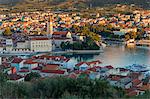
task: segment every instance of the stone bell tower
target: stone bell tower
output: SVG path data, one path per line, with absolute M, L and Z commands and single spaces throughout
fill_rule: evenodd
M 47 35 L 51 37 L 52 37 L 53 33 L 53 15 L 50 15 L 50 16 L 47 23 Z

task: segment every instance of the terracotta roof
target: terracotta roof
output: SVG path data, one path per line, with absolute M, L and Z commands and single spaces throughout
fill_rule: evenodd
M 81 66 L 82 64 L 86 64 L 86 62 L 81 62 L 75 65 L 76 66 Z
M 82 74 L 90 74 L 90 71 L 88 70 L 84 71 L 82 71 Z
M 126 77 L 127 76 L 115 75 L 109 75 L 108 79 L 109 78 L 112 80 L 117 81 L 121 79 Z
M 97 64 L 103 63 L 101 61 L 97 60 L 96 61 L 88 62 L 87 63 L 88 65 L 92 64 L 96 64 L 99 63 Z
M 89 65 L 98 63 L 98 64 L 102 63 L 98 60 L 97 61 L 87 62 L 81 62 L 75 65 L 78 66 L 82 66 L 80 65 L 85 64 Z
M 66 38 L 58 37 L 54 37 L 51 39 L 56 40 L 67 40 L 71 38 Z
M 133 88 L 129 88 L 124 90 L 126 91 L 124 92 L 129 93 L 131 92 L 136 89 Z
M 149 84 L 143 85 L 144 86 L 137 88 L 142 91 L 150 90 L 150 82 Z
M 49 40 L 49 38 L 31 38 L 31 40 Z
M 150 31 L 150 28 L 146 28 L 143 30 L 147 31 Z
M 59 64 L 47 64 L 46 66 L 45 64 L 45 68 L 44 66 L 42 70 L 58 70 L 59 66 Z
M 11 63 L 3 62 L 2 64 L 5 68 L 10 67 L 11 67 L 10 64 Z
M 138 72 L 131 72 L 129 75 L 129 77 L 136 79 L 137 78 L 142 74 Z
M 119 81 L 121 78 L 117 76 L 115 76 L 110 79 L 114 81 Z
M 127 96 L 136 96 L 137 94 L 137 92 L 135 91 L 133 91 L 129 93 L 128 92 Z
M 21 78 L 24 78 L 20 75 L 15 74 L 11 74 L 7 76 L 10 78 L 8 79 L 13 80 L 17 80 Z
M 136 86 L 140 84 L 141 82 L 142 84 L 142 81 L 138 79 L 134 79 L 132 82 L 134 87 L 135 86 Z
M 74 73 L 79 74 L 83 72 L 81 70 L 77 70 L 75 71 L 74 72 Z
M 66 62 L 67 62 L 71 59 L 68 58 L 63 60 L 65 61 Z
M 38 62 L 35 62 L 31 59 L 29 59 L 25 61 L 24 64 L 36 64 Z
M 96 68 L 92 67 L 94 68 L 90 68 L 87 70 L 91 71 L 96 72 Z
M 105 68 L 112 69 L 113 69 L 113 66 L 109 65 L 110 66 L 105 66 Z
M 38 67 L 40 66 L 34 68 L 31 70 L 42 70 L 42 67 Z
M 76 79 L 77 77 L 78 76 L 74 73 L 71 74 L 67 77 L 71 78 Z
M 62 70 L 41 70 L 42 73 L 49 73 L 60 74 L 64 74 L 66 72 Z
M 27 69 L 22 69 L 18 72 L 29 72 L 29 70 Z
M 56 31 L 58 32 L 53 32 L 53 35 L 67 35 L 68 32 L 66 31 Z
M 19 63 L 23 61 L 23 59 L 19 58 L 14 58 L 12 62 L 10 63 Z

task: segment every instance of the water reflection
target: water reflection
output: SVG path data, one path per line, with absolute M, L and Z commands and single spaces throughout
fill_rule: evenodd
M 103 62 L 102 66 L 107 65 L 113 65 L 115 67 L 121 67 L 133 64 L 142 64 L 149 65 L 150 63 L 150 48 L 138 48 L 140 47 L 136 48 L 132 47 L 128 48 L 130 47 L 118 46 L 110 46 L 105 48 L 104 53 L 83 54 L 72 53 L 66 54 L 62 54 L 60 55 L 65 56 L 72 59 L 73 62 L 75 63 L 83 61 L 102 60 L 101 61 Z

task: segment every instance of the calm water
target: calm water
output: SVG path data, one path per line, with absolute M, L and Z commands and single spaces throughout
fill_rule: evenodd
M 72 63 L 74 64 L 78 62 L 85 61 L 99 60 L 102 61 L 102 66 L 109 65 L 113 65 L 115 67 L 123 67 L 128 65 L 137 64 L 142 64 L 140 65 L 144 64 L 149 66 L 150 64 L 150 48 L 127 48 L 123 46 L 110 46 L 105 48 L 103 53 L 95 53 L 94 55 L 92 54 L 70 54 L 72 53 L 68 54 L 61 54 L 67 57 L 72 59 Z

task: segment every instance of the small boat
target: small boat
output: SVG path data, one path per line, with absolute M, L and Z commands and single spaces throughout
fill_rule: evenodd
M 105 43 L 101 43 L 101 44 L 104 49 L 107 45 Z
M 135 64 L 131 65 L 125 67 L 128 69 L 136 72 L 148 71 L 149 70 L 148 66 L 144 65 Z

